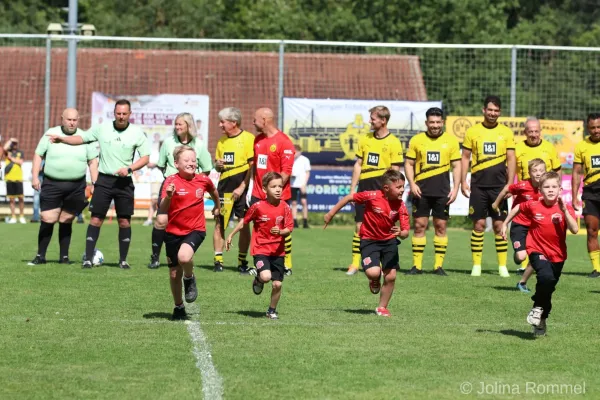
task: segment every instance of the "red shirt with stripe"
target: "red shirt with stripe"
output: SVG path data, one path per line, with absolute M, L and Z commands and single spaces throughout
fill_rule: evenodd
M 566 235 L 567 227 L 566 218 L 564 214 L 560 209 L 557 203 L 551 206 L 546 205 L 543 201 L 533 200 L 520 204 L 520 213 L 524 215 L 530 222 L 526 243 L 526 250 L 529 255 L 534 252 L 544 255 L 550 262 L 564 262 L 567 258 Z M 577 218 L 571 205 L 566 205 L 567 211 L 573 218 Z
M 534 188 L 530 180 L 523 180 L 509 186 L 509 191 L 513 196 L 513 208 L 518 205 L 531 200 L 542 200 L 542 196 L 538 188 Z M 513 220 L 513 222 L 524 226 L 530 226 L 530 221 L 522 214 L 518 214 Z
M 360 204 L 365 204 L 365 210 L 363 222 L 360 229 L 359 236 L 363 239 L 382 241 L 388 240 L 397 236 L 390 232 L 395 223 L 399 220 L 401 230 L 410 230 L 410 225 L 408 212 L 404 203 L 402 200 L 388 200 L 382 190 L 375 191 L 366 191 L 353 194 L 353 202 Z
M 183 237 L 193 231 L 206 231 L 206 224 L 204 212 L 204 192 L 212 192 L 215 188 L 211 180 L 205 174 L 197 174 L 190 180 L 185 179 L 178 174 L 174 174 L 166 178 L 164 182 L 162 194 L 163 201 L 167 197 L 166 190 L 172 182 L 176 188 L 172 198 L 168 212 L 168 223 L 166 228 L 166 232 Z
M 266 173 L 270 171 L 279 173 L 283 173 L 291 176 L 294 160 L 295 149 L 293 143 L 285 133 L 278 131 L 275 135 L 268 137 L 263 133 L 255 137 L 254 144 L 254 183 L 252 192 L 252 196 L 262 200 L 266 200 L 266 194 L 262 189 L 262 179 Z M 291 197 L 290 179 L 288 179 L 283 188 L 281 200 L 288 201 Z
M 251 255 L 257 255 L 274 256 L 281 257 L 285 256 L 285 246 L 284 237 L 271 233 L 271 229 L 276 226 L 281 230 L 286 229 L 293 230 L 294 225 L 290 207 L 284 201 L 280 201 L 277 206 L 271 204 L 265 200 L 261 200 L 251 206 L 244 216 L 244 223 L 247 224 L 253 221 L 253 232 L 251 242 Z

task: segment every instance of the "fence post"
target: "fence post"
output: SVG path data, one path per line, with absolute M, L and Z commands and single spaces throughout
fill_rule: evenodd
M 511 73 L 510 96 L 510 116 L 515 118 L 516 114 L 516 97 L 517 75 L 517 47 L 513 46 L 511 50 Z
M 68 45 L 67 80 L 67 107 L 72 108 L 76 108 L 76 95 L 77 91 L 76 88 L 77 54 L 77 40 L 75 37 L 78 28 L 77 24 L 78 12 L 78 0 L 69 0 L 68 29 Z
M 282 39 L 279 44 L 279 69 L 278 76 L 279 80 L 278 85 L 278 127 L 283 130 L 283 108 L 284 86 L 284 76 L 285 72 L 284 65 L 284 61 L 285 43 Z
M 45 71 L 44 94 L 44 133 L 49 129 L 50 107 L 50 91 L 51 69 L 51 40 L 49 34 L 46 39 L 46 60 Z

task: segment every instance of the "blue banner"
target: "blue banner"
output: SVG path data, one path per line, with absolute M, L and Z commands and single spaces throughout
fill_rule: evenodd
M 307 185 L 307 192 L 308 210 L 312 212 L 320 212 L 324 213 L 328 211 L 342 198 L 351 193 L 350 186 L 351 186 L 352 170 L 334 170 L 312 169 L 309 181 Z M 349 203 L 339 212 L 353 212 L 354 208 L 353 203 Z

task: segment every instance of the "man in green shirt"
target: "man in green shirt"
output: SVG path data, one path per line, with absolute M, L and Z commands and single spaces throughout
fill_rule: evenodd
M 122 99 L 116 102 L 114 112 L 115 120 L 94 126 L 80 136 L 68 136 L 49 135 L 52 143 L 65 143 L 71 145 L 80 145 L 85 143 L 98 142 L 100 151 L 99 156 L 99 173 L 98 180 L 93 182 L 94 188 L 93 196 L 89 207 L 92 216 L 88 228 L 86 238 L 86 255 L 83 264 L 83 268 L 91 268 L 95 247 L 101 227 L 111 204 L 114 201 L 119 227 L 119 247 L 120 257 L 119 266 L 123 269 L 131 268 L 126 260 L 131 239 L 131 228 L 130 221 L 134 211 L 134 186 L 131 176 L 133 172 L 145 166 L 149 162 L 150 147 L 146 136 L 140 127 L 129 122 L 131 114 L 131 106 L 128 100 Z M 140 157 L 137 161 L 133 162 L 135 151 L 139 153 Z
M 90 145 L 74 147 L 63 144 L 50 145 L 50 134 L 62 137 L 81 136 L 82 131 L 78 129 L 79 115 L 77 109 L 69 108 L 62 113 L 62 125 L 50 128 L 40 140 L 36 148 L 33 160 L 32 173 L 32 185 L 35 191 L 40 191 L 41 222 L 38 236 L 38 247 L 37 256 L 27 265 L 38 265 L 46 263 L 46 252 L 53 234 L 54 225 L 59 221 L 59 237 L 60 253 L 59 264 L 69 264 L 69 251 L 74 217 L 82 211 L 87 204 L 85 195 L 86 183 L 86 170 L 89 166 L 92 181 L 96 181 L 98 174 L 98 152 L 96 146 Z M 45 176 L 44 181 L 40 185 L 40 172 L 43 159 L 45 162 L 44 170 Z

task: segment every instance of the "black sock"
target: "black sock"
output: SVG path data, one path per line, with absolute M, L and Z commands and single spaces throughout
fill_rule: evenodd
M 269 313 L 275 312 L 276 310 L 275 308 L 269 307 L 268 310 Z
M 68 258 L 72 232 L 72 223 L 59 223 L 59 234 L 60 256 L 60 260 L 66 257 Z
M 152 255 L 157 258 L 160 256 L 161 249 L 164 241 L 165 232 L 164 228 L 163 230 L 158 230 L 160 229 L 153 228 L 152 233 Z
M 90 224 L 88 227 L 86 237 L 86 260 L 93 262 L 94 252 L 99 235 L 100 231 L 100 227 L 97 227 Z
M 131 227 L 126 228 L 119 228 L 119 245 L 120 261 L 126 261 L 131 241 Z
M 52 237 L 53 232 L 54 224 L 47 223 L 42 221 L 40 227 L 38 237 L 38 252 L 37 254 L 43 258 L 45 258 L 48 247 Z
M 308 226 L 308 224 L 307 219 L 304 219 L 303 217 L 303 226 Z

